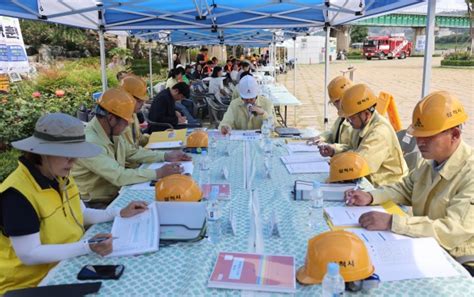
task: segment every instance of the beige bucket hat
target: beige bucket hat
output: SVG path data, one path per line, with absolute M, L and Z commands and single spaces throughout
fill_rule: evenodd
M 78 119 L 66 114 L 60 113 L 50 113 L 42 116 L 36 123 L 33 136 L 12 143 L 12 146 L 23 151 L 43 155 L 47 155 L 74 158 L 84 158 L 93 157 L 101 153 L 102 149 L 98 146 L 85 140 L 84 127 L 83 123 Z

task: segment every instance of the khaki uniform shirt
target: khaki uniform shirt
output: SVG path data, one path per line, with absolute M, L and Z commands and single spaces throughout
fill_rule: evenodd
M 391 199 L 397 203 L 412 205 L 413 216 L 393 216 L 391 229 L 393 232 L 414 237 L 434 237 L 442 247 L 446 249 L 452 256 L 457 257 L 474 255 L 474 155 L 471 147 L 462 142 L 453 154 L 444 164 L 440 170 L 434 170 L 432 161 L 422 160 L 420 165 L 401 181 L 392 185 L 385 186 L 371 192 L 374 199 L 373 204 L 379 204 Z
M 353 130 L 352 126 L 348 122 L 348 121 L 341 117 L 338 117 L 335 121 L 330 130 L 324 132 L 319 135 L 319 138 L 326 143 L 330 144 L 334 144 L 336 151 L 344 151 L 349 150 L 349 145 L 351 141 L 352 137 Z
M 122 134 L 122 135 L 127 142 L 127 143 L 136 148 L 145 147 L 148 142 L 149 138 L 149 134 L 144 134 L 141 132 L 140 125 L 137 115 L 134 112 L 133 116 L 133 120 L 135 120 L 126 128 Z M 127 168 L 136 168 L 141 164 L 139 163 L 135 163 L 137 162 L 131 163 L 127 162 L 126 165 Z
M 364 157 L 369 166 L 371 173 L 368 177 L 369 181 L 376 187 L 382 185 L 391 184 L 399 181 L 408 174 L 408 169 L 396 134 L 388 120 L 375 111 L 366 126 L 361 130 L 354 130 L 349 148 Z
M 85 199 L 91 199 L 91 202 L 110 202 L 117 194 L 121 186 L 153 180 L 157 177 L 155 170 L 145 169 L 131 169 L 125 168 L 125 162 L 136 162 L 143 163 L 160 162 L 164 160 L 164 152 L 156 152 L 134 147 L 127 142 L 122 135 L 114 137 L 114 143 L 110 140 L 98 120 L 95 117 L 87 126 L 85 130 L 86 140 L 102 147 L 102 153 L 95 157 L 78 159 L 72 170 L 72 173 L 79 188 L 81 196 Z
M 262 96 L 258 96 L 255 105 L 259 106 L 265 111 L 263 115 L 249 115 L 248 109 L 245 103 L 241 100 L 232 100 L 219 126 L 219 130 L 223 126 L 228 126 L 236 130 L 253 130 L 260 129 L 264 120 L 268 119 L 270 115 L 273 115 L 274 110 L 272 102 L 266 98 Z M 275 116 L 272 118 L 275 119 Z

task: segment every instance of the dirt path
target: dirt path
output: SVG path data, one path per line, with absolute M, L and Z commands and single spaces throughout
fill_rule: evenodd
M 340 74 L 341 70 L 345 69 L 351 65 L 356 67 L 354 79 L 356 83 L 367 83 L 377 94 L 382 90 L 391 93 L 396 101 L 404 128 L 410 124 L 412 111 L 421 94 L 423 58 L 411 58 L 404 60 L 338 61 L 330 65 L 330 78 Z M 315 65 L 297 65 L 296 96 L 304 104 L 296 109 L 296 127 L 314 127 L 319 130 L 323 130 L 323 121 L 324 95 L 323 91 L 324 81 L 324 64 Z M 474 147 L 474 69 L 440 68 L 441 58 L 433 58 L 433 64 L 431 86 L 431 91 L 444 90 L 451 92 L 460 98 L 470 118 L 464 128 L 463 137 L 468 144 Z M 294 93 L 293 80 L 293 71 L 278 77 L 278 81 L 286 85 L 289 90 Z M 335 107 L 329 106 L 329 123 L 333 122 L 336 117 Z M 290 107 L 289 118 L 289 124 L 293 126 L 293 111 Z

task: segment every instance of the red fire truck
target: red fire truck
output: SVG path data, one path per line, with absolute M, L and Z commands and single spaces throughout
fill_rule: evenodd
M 395 58 L 404 59 L 408 56 L 410 56 L 413 50 L 413 43 L 409 41 L 403 36 L 373 36 L 366 38 L 363 44 L 363 53 L 364 57 L 369 60 L 373 58 L 385 59 L 386 58 L 391 59 Z

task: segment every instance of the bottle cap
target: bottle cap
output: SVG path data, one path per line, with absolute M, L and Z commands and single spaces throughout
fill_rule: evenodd
M 202 156 L 206 156 L 207 155 L 207 151 L 206 150 L 202 150 L 201 153 Z
M 321 185 L 319 181 L 313 181 L 313 188 L 320 188 Z
M 334 276 L 339 274 L 339 268 L 340 268 L 338 264 L 333 262 L 329 262 L 327 266 L 327 271 L 329 275 Z

